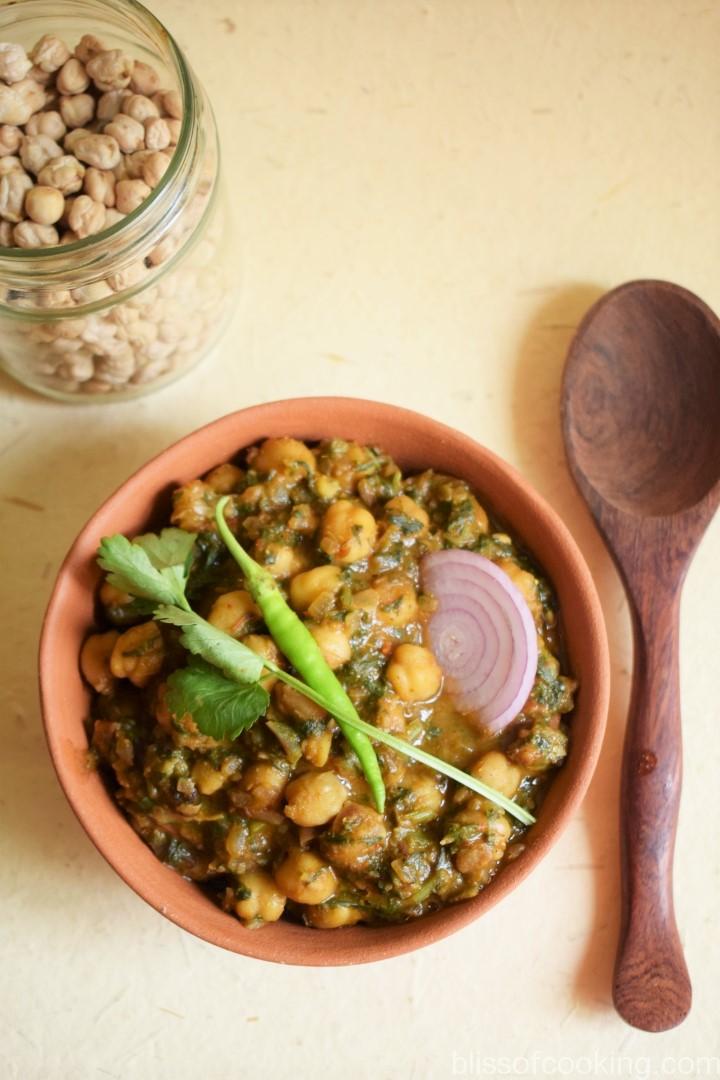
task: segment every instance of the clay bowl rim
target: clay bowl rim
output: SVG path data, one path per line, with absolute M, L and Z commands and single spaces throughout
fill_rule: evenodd
M 466 435 L 414 411 L 360 398 L 308 396 L 256 405 L 222 416 L 180 439 L 142 466 L 102 504 L 77 536 L 59 571 L 43 622 L 39 658 L 41 704 L 47 742 L 58 778 L 73 811 L 103 857 L 138 895 L 180 927 L 213 944 L 252 958 L 297 965 L 336 966 L 382 960 L 439 941 L 484 914 L 521 883 L 547 853 L 573 816 L 592 778 L 604 735 L 609 694 L 609 656 L 602 611 L 589 568 L 565 524 L 545 501 L 511 466 Z M 117 531 L 139 531 L 151 521 L 160 494 L 235 455 L 265 436 L 282 434 L 313 440 L 334 435 L 382 445 L 406 468 L 443 467 L 469 481 L 536 557 L 551 579 L 559 598 L 571 668 L 581 679 L 568 759 L 552 786 L 536 824 L 527 836 L 526 849 L 476 897 L 407 923 L 376 927 L 358 926 L 327 932 L 282 921 L 250 932 L 233 916 L 223 912 L 196 886 L 159 861 L 134 831 L 108 793 L 99 774 L 87 768 L 85 723 L 88 697 L 76 664 L 80 643 L 92 620 L 94 587 L 100 575 L 92 557 L 101 536 Z M 449 456 L 464 467 L 442 466 Z

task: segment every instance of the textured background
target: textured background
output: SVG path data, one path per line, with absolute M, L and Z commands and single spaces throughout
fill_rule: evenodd
M 0 381 L 0 528 L 3 625 L 0 646 L 0 839 L 1 877 L 0 1073 L 9 1079 L 315 1077 L 382 1080 L 501 1073 L 505 1057 L 524 1075 L 545 1075 L 589 1054 L 575 1069 L 604 1075 L 708 1075 L 702 1057 L 720 1054 L 716 992 L 720 974 L 717 706 L 720 521 L 709 532 L 688 577 L 682 615 L 686 777 L 677 859 L 677 914 L 695 985 L 695 1010 L 681 1029 L 655 1037 L 631 1031 L 613 1014 L 609 994 L 618 909 L 617 828 L 618 767 L 631 661 L 628 617 L 618 580 L 566 472 L 558 423 L 558 385 L 565 351 L 579 316 L 602 291 L 626 279 L 651 275 L 679 281 L 719 309 L 720 145 L 720 6 L 694 0 L 155 0 L 154 9 L 178 36 L 212 96 L 218 115 L 244 273 L 233 327 L 212 360 L 182 382 L 139 403 L 77 410 L 35 398 L 6 380 Z M 230 409 L 276 397 L 320 392 L 370 396 L 414 407 L 468 432 L 518 466 L 566 519 L 593 568 L 606 611 L 613 659 L 613 702 L 602 761 L 585 806 L 546 862 L 520 890 L 473 927 L 425 952 L 366 968 L 323 971 L 275 968 L 221 952 L 178 930 L 135 897 L 102 861 L 74 820 L 49 768 L 35 692 L 35 639 L 54 573 L 75 533 L 97 504 L 143 461 L 182 434 Z

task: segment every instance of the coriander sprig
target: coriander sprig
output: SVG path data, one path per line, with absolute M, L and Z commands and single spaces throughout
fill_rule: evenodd
M 525 825 L 533 824 L 535 817 L 511 799 L 454 766 L 419 748 L 360 719 L 351 702 L 349 709 L 337 694 L 309 685 L 215 627 L 192 609 L 185 594 L 194 551 L 195 536 L 178 529 L 164 529 L 159 535 L 146 534 L 131 541 L 119 534 L 102 540 L 98 560 L 113 585 L 132 595 L 155 603 L 154 619 L 180 628 L 180 642 L 195 657 L 188 667 L 175 670 L 167 679 L 167 706 L 176 718 L 189 714 L 200 732 L 217 740 L 233 739 L 253 725 L 266 712 L 270 697 L 259 681 L 266 671 L 305 695 L 335 718 L 357 754 L 357 740 L 379 742 L 451 779 L 493 802 Z M 279 615 L 284 615 L 277 596 L 296 620 L 273 581 L 271 594 Z M 358 755 L 367 773 L 367 754 L 364 760 Z M 302 675 L 301 666 L 288 657 Z M 262 576 L 266 590 L 270 583 Z M 243 569 L 247 577 L 247 562 Z

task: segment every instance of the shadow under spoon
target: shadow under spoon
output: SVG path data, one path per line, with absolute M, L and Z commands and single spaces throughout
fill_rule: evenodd
M 696 548 L 720 500 L 720 321 L 700 299 L 678 286 L 660 281 L 635 281 L 607 293 L 588 311 L 571 345 L 564 372 L 562 402 L 564 437 L 570 468 L 620 571 L 633 617 L 634 657 L 632 692 L 624 750 L 621 799 L 622 921 L 612 995 L 618 1012 L 629 1024 L 647 1031 L 663 1031 L 683 1021 L 691 1006 L 692 990 L 674 917 L 672 867 L 681 785 L 681 736 L 678 667 L 679 606 L 682 584 Z

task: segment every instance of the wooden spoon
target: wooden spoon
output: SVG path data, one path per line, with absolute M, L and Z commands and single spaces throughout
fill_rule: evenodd
M 632 693 L 624 751 L 621 805 L 622 877 L 622 927 L 612 989 L 616 1009 L 629 1024 L 647 1031 L 663 1031 L 680 1023 L 690 1010 L 692 991 L 674 918 L 672 866 L 681 784 L 681 741 L 678 668 L 679 603 L 682 584 L 695 550 L 720 501 L 720 321 L 695 295 L 671 283 L 636 280 L 607 293 L 587 313 L 571 345 L 564 373 L 562 411 L 565 442 L 569 465 L 618 566 L 632 611 L 634 631 L 634 665 Z

